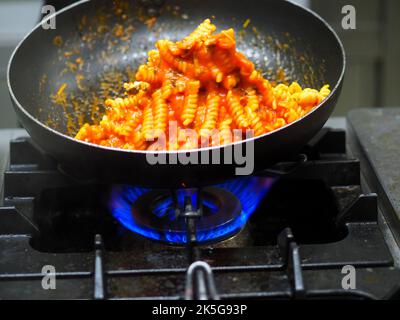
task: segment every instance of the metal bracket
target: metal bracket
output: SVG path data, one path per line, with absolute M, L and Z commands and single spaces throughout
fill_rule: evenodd
M 98 233 L 95 237 L 95 249 L 94 282 L 94 300 L 103 300 L 106 298 L 105 277 L 103 261 L 103 256 L 104 246 L 101 234 L 100 236 Z
M 293 162 L 284 162 L 280 163 L 275 166 L 265 170 L 262 173 L 262 175 L 271 176 L 277 176 L 277 177 L 289 175 L 293 173 L 300 167 L 305 163 L 309 160 L 308 159 L 307 155 L 303 154 L 299 154 L 297 159 Z
M 378 222 L 378 198 L 376 194 L 362 194 L 346 209 L 337 217 L 336 222 L 336 226 L 342 226 L 349 222 Z
M 195 262 L 188 268 L 186 277 L 185 300 L 220 300 L 216 290 L 213 273 L 211 267 L 207 263 L 200 261 Z
M 295 241 L 293 234 L 290 228 L 285 228 L 278 237 L 278 245 L 280 249 L 282 256 L 284 260 L 284 266 L 287 271 L 292 287 L 293 295 L 294 299 L 301 299 L 305 298 L 306 294 L 305 284 L 304 283 L 301 263 L 301 259 L 299 251 L 299 247 Z

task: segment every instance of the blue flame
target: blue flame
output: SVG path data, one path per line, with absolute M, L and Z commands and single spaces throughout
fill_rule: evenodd
M 240 201 L 242 208 L 241 214 L 235 219 L 224 225 L 206 230 L 197 230 L 196 238 L 198 242 L 207 242 L 230 235 L 242 228 L 264 198 L 275 181 L 275 178 L 245 177 L 229 182 L 214 186 L 214 187 L 224 189 L 235 195 Z M 141 196 L 151 191 L 150 189 L 128 186 L 114 186 L 112 193 L 110 204 L 110 209 L 114 217 L 126 228 L 144 237 L 160 241 L 166 241 L 172 244 L 182 244 L 187 243 L 187 236 L 185 231 L 180 232 L 168 230 L 159 231 L 137 224 L 134 220 L 132 213 L 132 207 Z M 171 221 L 176 220 L 172 197 L 168 197 L 156 205 L 152 212 L 159 218 L 167 218 Z M 180 190 L 177 194 L 177 200 L 180 207 L 183 208 L 185 196 L 190 196 L 193 204 L 197 204 L 197 193 L 186 190 Z M 212 214 L 218 211 L 218 206 L 209 200 L 203 199 L 202 202 L 203 207 L 207 207 Z

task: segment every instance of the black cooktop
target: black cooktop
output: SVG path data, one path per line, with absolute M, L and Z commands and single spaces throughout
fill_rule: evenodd
M 111 195 L 116 186 L 109 186 L 90 181 L 81 181 L 61 173 L 56 163 L 41 153 L 27 137 L 10 141 L 10 163 L 4 175 L 3 191 L 4 203 L 0 210 L 0 299 L 193 299 L 233 299 L 237 298 L 260 299 L 332 298 L 365 299 L 386 299 L 399 297 L 400 270 L 396 266 L 391 249 L 396 244 L 387 242 L 378 223 L 378 195 L 365 192 L 361 185 L 360 162 L 346 154 L 346 132 L 339 130 L 325 129 L 304 148 L 300 160 L 292 159 L 257 175 L 254 179 L 273 179 L 273 183 L 268 183 L 268 189 L 249 192 L 257 195 L 257 207 L 244 225 L 222 238 L 207 242 L 191 241 L 168 241 L 164 239 L 150 239 L 152 234 L 134 233 L 110 211 Z M 343 289 L 343 266 L 354 266 L 356 273 L 356 289 Z M 43 289 L 44 266 L 54 267 L 57 289 Z M 240 181 L 238 189 L 246 188 L 247 182 Z

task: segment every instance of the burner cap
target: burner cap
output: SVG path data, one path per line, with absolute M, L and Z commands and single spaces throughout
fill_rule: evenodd
M 161 190 L 163 191 L 151 191 L 138 198 L 131 208 L 132 217 L 139 227 L 150 230 L 160 235 L 161 240 L 172 244 L 186 243 L 187 233 L 187 226 L 186 219 L 177 213 L 173 194 L 169 191 Z M 221 241 L 241 230 L 243 224 L 239 222 L 242 210 L 240 202 L 233 194 L 225 190 L 212 187 L 202 189 L 202 215 L 198 217 L 194 218 L 196 229 L 196 236 L 197 242 Z M 192 198 L 192 202 L 195 206 L 197 202 L 197 194 L 189 190 L 179 190 L 177 193 L 177 200 L 179 208 L 183 209 L 184 205 L 184 197 L 188 195 Z M 195 211 L 199 208 L 193 208 Z

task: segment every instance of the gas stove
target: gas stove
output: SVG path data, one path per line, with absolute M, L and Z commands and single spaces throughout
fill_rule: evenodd
M 399 247 L 396 241 L 398 234 L 398 219 L 395 208 L 391 206 L 391 194 L 386 192 L 379 171 L 375 170 L 371 147 L 365 137 L 372 141 L 373 131 L 366 135 L 359 113 L 349 115 L 349 130 L 324 128 L 304 149 L 299 156 L 255 175 L 200 189 L 152 190 L 136 186 L 106 185 L 93 181 L 82 181 L 64 173 L 58 165 L 39 150 L 27 135 L 19 131 L 7 132 L 13 139 L 3 139 L 3 145 L 9 145 L 8 161 L 2 179 L 3 202 L 0 211 L 0 299 L 289 299 L 317 298 L 340 299 L 389 299 L 399 297 L 400 286 Z M 354 268 L 356 275 L 356 288 L 343 287 L 345 265 Z M 56 282 L 56 288 L 42 287 L 47 270 L 51 270 Z M 361 110 L 366 118 L 377 116 Z

